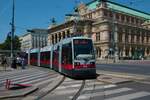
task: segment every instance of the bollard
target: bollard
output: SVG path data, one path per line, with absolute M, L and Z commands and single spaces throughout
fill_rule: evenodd
M 10 89 L 11 81 L 12 80 L 6 79 L 5 88 L 6 89 Z
M 6 89 L 8 89 L 8 79 L 6 79 L 5 88 Z
M 6 89 L 10 89 L 11 81 L 12 80 L 8 80 L 8 88 Z

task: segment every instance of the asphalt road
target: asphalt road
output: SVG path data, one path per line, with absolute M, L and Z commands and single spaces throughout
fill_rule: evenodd
M 98 71 L 99 70 L 106 71 L 119 72 L 126 73 L 135 74 L 146 75 L 150 75 L 150 65 L 146 64 L 98 64 L 96 66 Z

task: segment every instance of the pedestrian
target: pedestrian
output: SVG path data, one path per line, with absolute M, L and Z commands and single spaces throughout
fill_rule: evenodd
M 3 59 L 2 57 L 2 66 L 3 66 L 5 71 L 6 71 L 7 61 L 5 56 Z
M 12 68 L 15 69 L 17 68 L 16 63 L 16 59 L 14 58 L 11 65 Z
M 21 65 L 22 69 L 25 69 L 25 59 L 23 57 L 21 60 Z

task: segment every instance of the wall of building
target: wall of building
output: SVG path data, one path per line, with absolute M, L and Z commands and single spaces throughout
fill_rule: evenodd
M 80 16 L 81 22 L 77 24 L 76 30 L 80 30 L 83 35 L 86 36 L 90 37 L 93 39 L 97 54 L 96 55 L 98 59 L 114 58 L 115 56 L 119 59 L 136 59 L 140 58 L 145 57 L 145 58 L 150 56 L 150 27 L 149 29 L 150 24 L 148 22 L 144 22 L 147 20 L 145 18 L 134 15 L 129 14 L 129 13 L 117 11 L 109 8 L 108 7 L 106 2 L 102 2 L 98 4 L 98 3 L 99 2 L 95 1 L 97 4 L 96 8 L 91 10 L 86 5 L 82 3 L 78 8 Z M 49 29 L 48 42 L 50 44 L 54 44 L 60 41 L 60 40 L 71 36 L 71 34 L 74 34 L 75 23 L 71 23 L 71 25 L 69 21 L 62 24 Z
M 47 42 L 48 38 L 46 37 L 48 37 L 48 33 L 46 29 L 31 29 L 33 30 L 29 30 L 31 31 L 27 33 L 20 37 L 21 43 L 21 50 L 24 51 L 30 49 L 37 48 L 41 48 L 45 46 L 47 46 Z

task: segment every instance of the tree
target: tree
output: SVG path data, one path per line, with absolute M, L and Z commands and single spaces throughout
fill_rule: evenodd
M 5 50 L 11 50 L 11 36 L 9 35 L 7 35 L 7 37 L 5 41 L 3 42 L 5 43 L 0 44 L 0 49 Z M 18 36 L 16 35 L 15 34 L 13 41 L 13 49 L 16 50 L 20 50 L 21 44 L 21 43 Z

